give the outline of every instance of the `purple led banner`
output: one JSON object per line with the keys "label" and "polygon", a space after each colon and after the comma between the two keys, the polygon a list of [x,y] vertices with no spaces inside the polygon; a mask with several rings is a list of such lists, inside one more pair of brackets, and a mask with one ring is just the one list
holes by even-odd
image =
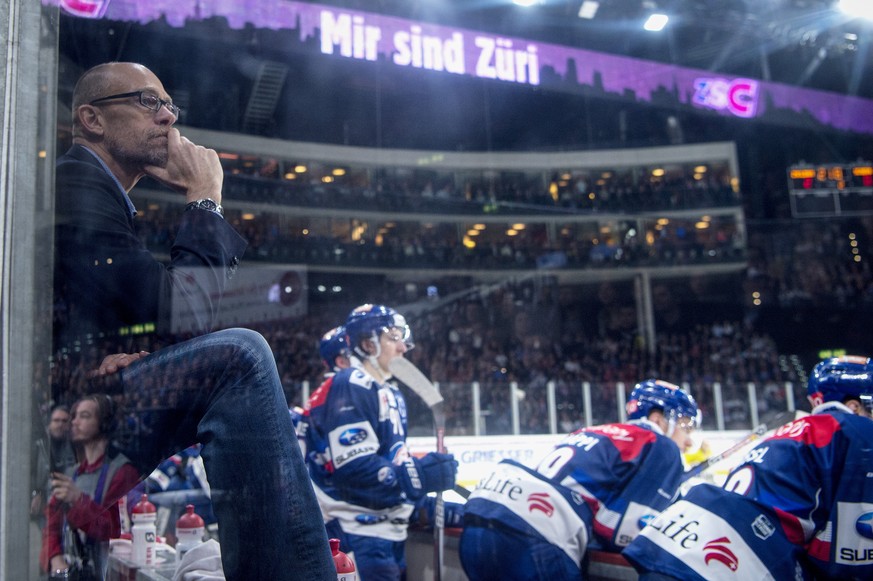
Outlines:
{"label": "purple led banner", "polygon": [[521,39],[321,5],[279,0],[54,0],[42,0],[45,5],[57,6],[75,16],[148,23],[162,18],[173,27],[183,27],[187,21],[223,17],[233,30],[249,25],[257,28],[298,30],[300,43],[317,37],[321,53],[359,61],[387,60],[397,66],[419,68],[445,74],[465,75],[528,85],[592,87],[594,91],[647,102],[678,103],[745,118],[761,118],[795,124],[811,119],[838,129],[873,134],[873,101],[865,99],[652,62]]}

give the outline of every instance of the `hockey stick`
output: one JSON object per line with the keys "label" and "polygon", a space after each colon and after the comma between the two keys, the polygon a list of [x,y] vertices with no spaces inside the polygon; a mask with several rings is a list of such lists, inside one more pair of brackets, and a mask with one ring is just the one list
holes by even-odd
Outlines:
{"label": "hockey stick", "polygon": [[710,457],[686,470],[682,477],[682,481],[684,482],[708,469],[717,463],[744,448],[749,444],[760,438],[767,432],[785,424],[797,418],[799,413],[802,414],[805,412],[790,411],[786,410],[778,414],[771,419],[761,423],[755,427],[753,431],[723,451]]}
{"label": "hockey stick", "polygon": [[[431,410],[435,429],[437,453],[445,453],[444,437],[445,431],[445,422],[444,399],[432,382],[410,361],[400,356],[391,360],[389,364],[390,370],[395,377],[406,385],[422,399]],[[434,510],[434,581],[441,581],[442,577],[444,560],[444,518],[445,510],[442,492],[437,492]]]}

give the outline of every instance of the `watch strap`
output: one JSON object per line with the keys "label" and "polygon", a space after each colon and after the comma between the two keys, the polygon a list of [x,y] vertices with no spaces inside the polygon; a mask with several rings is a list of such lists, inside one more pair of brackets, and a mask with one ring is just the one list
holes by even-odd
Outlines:
{"label": "watch strap", "polygon": [[189,202],[186,206],[186,210],[198,209],[211,211],[223,216],[223,207],[210,198],[205,198]]}

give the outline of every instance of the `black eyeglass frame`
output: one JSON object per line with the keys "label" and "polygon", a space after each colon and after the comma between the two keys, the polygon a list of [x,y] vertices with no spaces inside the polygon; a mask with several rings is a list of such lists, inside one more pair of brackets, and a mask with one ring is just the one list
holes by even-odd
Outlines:
{"label": "black eyeglass frame", "polygon": [[[94,105],[104,101],[133,97],[138,97],[139,103],[146,108],[154,112],[159,112],[162,107],[166,107],[168,111],[178,119],[181,109],[180,107],[167,100],[163,100],[152,92],[141,90],[107,96],[90,101],[88,105]],[[144,96],[152,97],[157,100],[157,106],[151,106],[142,100]]]}

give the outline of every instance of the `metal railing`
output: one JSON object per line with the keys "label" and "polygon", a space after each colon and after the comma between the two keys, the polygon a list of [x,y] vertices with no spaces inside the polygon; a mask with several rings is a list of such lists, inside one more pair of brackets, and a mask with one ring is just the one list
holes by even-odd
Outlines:
{"label": "metal railing", "polygon": [[[576,382],[549,380],[523,384],[518,382],[437,383],[446,401],[447,435],[496,435],[563,434],[582,426],[626,421],[625,403],[634,385],[623,382]],[[767,381],[763,382],[709,382],[693,385],[686,383],[679,384],[695,397],[702,410],[702,429],[719,431],[749,429],[785,410],[809,409],[805,395],[805,385],[800,383]],[[426,436],[432,434],[431,412],[416,396],[401,386],[407,400],[409,436]],[[289,389],[289,401],[298,404],[308,398],[312,386],[306,381]]]}

